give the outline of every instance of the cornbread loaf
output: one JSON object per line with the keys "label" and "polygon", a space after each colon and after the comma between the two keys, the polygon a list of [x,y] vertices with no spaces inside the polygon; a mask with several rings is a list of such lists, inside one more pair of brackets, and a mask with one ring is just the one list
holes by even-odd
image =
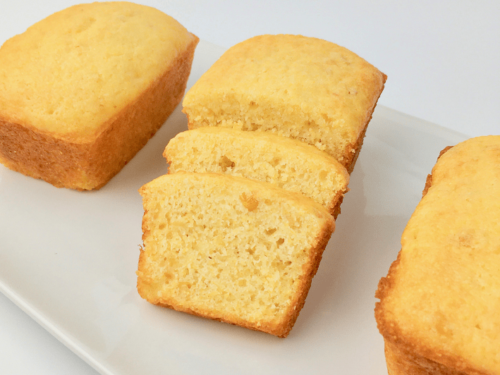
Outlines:
{"label": "cornbread loaf", "polygon": [[288,335],[303,305],[324,249],[334,229],[334,219],[322,206],[301,194],[283,190],[273,185],[244,178],[220,174],[179,172],[157,178],[140,189],[144,204],[143,231],[144,249],[140,253],[137,288],[141,296],[149,302],[192,314],[233,324],[283,337]]}
{"label": "cornbread loaf", "polygon": [[424,194],[402,236],[402,248],[397,259],[391,266],[387,277],[381,279],[376,296],[380,301],[376,307],[375,313],[379,329],[385,340],[387,365],[390,374],[463,374],[500,375],[500,136],[489,136],[470,139],[443,152],[428,178]]}
{"label": "cornbread loaf", "polygon": [[217,126],[250,131],[268,131],[313,145],[334,157],[351,172],[358,152],[361,147],[365,131],[385,82],[386,76],[360,57],[346,49],[330,42],[314,38],[292,35],[264,35],[252,38],[230,48],[198,81],[187,93],[183,102],[183,111],[187,114],[189,129],[207,126]]}
{"label": "cornbread loaf", "polygon": [[44,180],[56,186],[84,190],[97,189],[105,184],[139,151],[161,126],[180,101],[184,92],[198,38],[172,18],[154,8],[123,2],[110,2],[77,5],[54,14],[32,26],[25,32],[6,41],[0,49],[0,161],[10,169]]}
{"label": "cornbread loaf", "polygon": [[338,213],[343,196],[346,192],[349,179],[349,175],[344,167],[332,157],[314,147],[299,141],[283,137],[267,132],[248,132],[226,128],[214,127],[206,127],[180,133],[170,141],[165,150],[164,155],[170,165],[168,173],[174,173],[180,171],[203,173],[210,172],[231,174],[274,184],[284,189],[301,193],[321,204],[333,215]]}

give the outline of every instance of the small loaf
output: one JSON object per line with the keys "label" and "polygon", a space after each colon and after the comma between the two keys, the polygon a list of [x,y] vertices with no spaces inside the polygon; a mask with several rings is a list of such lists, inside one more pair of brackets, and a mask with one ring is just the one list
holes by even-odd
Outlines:
{"label": "small loaf", "polygon": [[390,375],[419,374],[454,375],[472,374],[477,375],[500,375],[500,136],[489,136],[470,139],[444,151],[428,177],[424,195],[403,233],[401,250],[396,261],[391,266],[387,277],[381,279],[376,296],[381,301],[376,304],[375,314],[380,332],[384,336],[387,364]]}
{"label": "small loaf", "polygon": [[169,164],[169,174],[181,171],[203,173],[209,172],[230,174],[270,183],[284,189],[301,193],[321,204],[333,215],[337,215],[343,196],[347,190],[349,175],[344,167],[332,157],[312,146],[296,140],[280,136],[267,132],[248,132],[226,128],[216,127],[205,127],[180,133],[170,141],[165,150],[164,155]]}
{"label": "small loaf", "polygon": [[143,231],[144,247],[140,254],[137,287],[141,296],[151,303],[196,315],[229,323],[283,337],[288,335],[303,305],[324,249],[334,229],[334,219],[322,206],[301,194],[286,191],[270,184],[222,174],[178,172],[157,178],[140,189],[144,204]]}
{"label": "small loaf", "polygon": [[98,189],[108,182],[146,143],[162,125],[181,100],[184,92],[198,38],[169,16],[153,8],[124,2],[111,2],[76,5],[54,14],[32,26],[25,32],[6,41],[0,49],[0,162],[9,168],[33,177],[42,179],[56,186],[84,190]]}
{"label": "small loaf", "polygon": [[197,82],[188,92],[183,102],[183,111],[187,114],[189,130],[210,125],[250,131],[268,131],[313,145],[332,156],[351,172],[377,101],[383,89],[386,76],[370,64],[352,52],[333,43],[318,39],[294,35],[263,35],[249,39],[230,48]]}

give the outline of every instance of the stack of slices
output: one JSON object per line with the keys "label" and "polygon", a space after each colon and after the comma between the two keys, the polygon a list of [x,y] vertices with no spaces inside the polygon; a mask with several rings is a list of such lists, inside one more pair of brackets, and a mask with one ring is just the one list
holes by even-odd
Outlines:
{"label": "stack of slices", "polygon": [[164,155],[170,165],[169,173],[141,187],[144,205],[143,233],[144,247],[139,259],[138,290],[142,297],[154,304],[284,337],[288,335],[303,305],[324,249],[334,229],[334,219],[337,215],[369,121],[387,76],[347,49],[322,40],[290,35],[266,35],[250,39],[231,48],[206,72],[187,94],[183,103],[190,130],[179,134],[166,147]]}

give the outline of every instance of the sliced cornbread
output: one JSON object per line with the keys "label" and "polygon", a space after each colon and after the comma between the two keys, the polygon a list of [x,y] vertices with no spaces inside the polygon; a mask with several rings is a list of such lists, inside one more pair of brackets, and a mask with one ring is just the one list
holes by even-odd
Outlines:
{"label": "sliced cornbread", "polygon": [[137,288],[141,296],[152,303],[192,314],[233,324],[283,337],[289,333],[303,305],[324,249],[334,229],[334,219],[322,206],[301,194],[286,191],[273,185],[244,178],[220,174],[179,172],[157,178],[140,189],[144,204],[143,231],[144,249],[140,253]]}
{"label": "sliced cornbread", "polygon": [[165,150],[164,155],[170,165],[168,173],[174,173],[180,171],[203,173],[209,172],[231,174],[274,184],[284,189],[301,193],[313,199],[324,206],[331,214],[337,214],[344,194],[347,190],[349,175],[344,167],[328,154],[302,142],[267,132],[250,132],[218,127],[205,127],[180,133],[170,141]]}
{"label": "sliced cornbread", "polygon": [[500,135],[470,139],[449,149],[445,149],[428,178],[423,197],[411,218],[402,236],[402,248],[397,259],[392,265],[387,276],[380,281],[376,296],[380,299],[375,311],[378,327],[385,340],[387,365],[390,375],[409,374],[477,374],[500,375]]}
{"label": "sliced cornbread", "polygon": [[188,92],[183,102],[183,111],[187,114],[189,129],[207,126],[218,126],[249,131],[259,130],[273,132],[280,135],[293,138],[315,146],[331,155],[351,171],[362,143],[365,131],[385,82],[386,76],[360,57],[348,50],[335,44],[319,39],[293,35],[264,35],[252,38],[230,48],[198,81]]}
{"label": "sliced cornbread", "polygon": [[87,190],[100,188],[125,165],[160,127],[181,100],[190,71],[194,52],[198,39],[172,18],[154,8],[123,2],[109,2],[77,5],[52,15],[29,28],[26,32],[5,42],[0,50],[0,162],[12,169],[33,177],[42,179],[56,186]]}

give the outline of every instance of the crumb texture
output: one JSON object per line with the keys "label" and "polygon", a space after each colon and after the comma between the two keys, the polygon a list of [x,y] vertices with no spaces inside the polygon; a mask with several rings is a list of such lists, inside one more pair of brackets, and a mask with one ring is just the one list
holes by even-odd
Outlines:
{"label": "crumb texture", "polygon": [[500,154],[500,136],[489,136],[470,139],[450,149],[440,157],[429,178],[430,186],[411,218],[402,236],[402,249],[388,276],[381,281],[378,293],[381,301],[376,310],[379,327],[387,340],[402,346],[409,351],[446,366],[452,370],[472,374],[500,374]]}
{"label": "crumb texture", "polygon": [[334,228],[333,219],[322,206],[298,194],[284,191],[271,185],[237,177],[215,174],[176,173],[158,178],[141,188],[145,211],[143,222],[144,249],[141,253],[138,274],[138,289],[141,296],[150,302],[183,311],[283,336],[291,329],[309,289],[311,279],[316,271],[323,250]]}
{"label": "crumb texture", "polygon": [[180,171],[203,173],[207,172],[228,174],[274,184],[284,189],[304,194],[322,205],[332,213],[339,200],[347,190],[349,175],[344,167],[332,157],[314,147],[299,141],[264,132],[247,132],[217,127],[204,127],[179,134],[169,142],[164,154],[170,164],[169,173],[174,173]]}
{"label": "crumb texture", "polygon": [[229,49],[200,79],[187,94],[183,103],[185,112],[188,116],[190,129],[206,126],[218,126],[249,131],[267,131],[306,142],[330,154],[345,166],[349,164],[353,156],[355,144],[370,118],[378,98],[382,91],[386,77],[374,67],[351,51],[327,41],[295,35],[264,35],[249,39]]}

